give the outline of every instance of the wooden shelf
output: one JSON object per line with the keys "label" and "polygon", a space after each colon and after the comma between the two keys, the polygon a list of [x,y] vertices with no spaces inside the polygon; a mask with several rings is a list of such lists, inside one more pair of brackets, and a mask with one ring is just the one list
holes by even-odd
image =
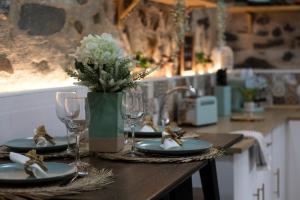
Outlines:
{"label": "wooden shelf", "polygon": [[[291,12],[300,11],[300,4],[282,5],[261,5],[263,6],[257,5],[253,6],[245,4],[246,5],[238,4],[233,4],[227,3],[228,7],[228,12],[233,13],[245,13],[249,14],[248,20],[248,24],[251,24],[252,20],[252,14],[255,13],[280,12]],[[114,0],[117,5],[117,11],[119,23],[127,17],[132,10],[139,4],[141,0]],[[186,0],[186,6],[188,9],[201,8],[215,8],[217,7],[216,2],[215,0]],[[172,6],[176,4],[178,0],[149,0],[153,2],[169,5]]]}
{"label": "wooden shelf", "polygon": [[238,5],[232,5],[228,7],[228,11],[232,13],[257,13],[276,12],[287,12],[296,11],[300,11],[300,5],[270,5],[258,6],[260,5],[255,6],[251,6],[245,5],[246,6]]}
{"label": "wooden shelf", "polygon": [[[191,8],[196,8],[200,7],[205,8],[212,8],[216,7],[216,5],[215,1],[205,0],[186,0],[186,7]],[[170,5],[175,5],[177,2],[177,0],[150,0],[153,2],[165,4]]]}

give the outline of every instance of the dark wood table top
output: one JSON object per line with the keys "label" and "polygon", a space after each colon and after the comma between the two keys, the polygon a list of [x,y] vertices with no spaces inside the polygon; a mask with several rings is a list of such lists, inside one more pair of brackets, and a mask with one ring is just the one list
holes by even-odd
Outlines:
{"label": "dark wood table top", "polygon": [[[56,197],[53,199],[79,199],[90,200],[94,199],[109,200],[136,200],[159,199],[165,194],[174,189],[178,185],[183,182],[200,169],[206,165],[206,161],[195,162],[174,164],[167,164],[131,163],[127,162],[109,161],[97,158],[87,158],[88,162],[93,166],[99,169],[105,168],[113,170],[114,176],[114,182],[104,187],[103,189],[89,192],[85,192],[78,195]],[[242,140],[243,136],[238,134],[203,134],[198,137],[213,143],[215,147],[228,148],[235,143]],[[8,161],[6,160],[0,160],[0,164]]]}
{"label": "dark wood table top", "polygon": [[[112,169],[116,180],[111,184],[100,190],[82,193],[83,194],[66,197],[72,199],[84,199],[121,200],[135,200],[158,199],[164,194],[167,193],[173,189],[179,184],[183,182],[193,174],[203,167],[206,163],[206,161],[175,164],[154,164],[119,162],[108,161],[95,158],[90,158],[89,161],[91,165],[99,169],[103,168]],[[234,134],[204,134],[199,136],[199,138],[212,142],[216,146],[226,148],[239,141],[243,138],[242,135]]]}

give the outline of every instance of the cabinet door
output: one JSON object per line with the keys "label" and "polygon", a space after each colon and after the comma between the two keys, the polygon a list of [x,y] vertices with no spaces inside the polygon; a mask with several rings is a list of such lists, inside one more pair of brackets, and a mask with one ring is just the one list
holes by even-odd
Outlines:
{"label": "cabinet door", "polygon": [[286,150],[286,136],[287,138],[286,129],[286,125],[284,124],[273,130],[272,135],[272,192],[273,200],[286,200],[285,183],[285,178]]}
{"label": "cabinet door", "polygon": [[300,184],[300,155],[299,151],[300,145],[300,121],[292,120],[294,121],[289,121],[288,131],[286,145],[286,165],[286,192],[287,200],[299,200],[300,194],[300,188],[299,190]]}

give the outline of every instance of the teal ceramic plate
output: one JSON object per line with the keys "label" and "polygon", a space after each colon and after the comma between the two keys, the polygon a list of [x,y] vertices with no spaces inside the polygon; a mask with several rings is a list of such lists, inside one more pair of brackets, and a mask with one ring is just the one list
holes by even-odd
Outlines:
{"label": "teal ceramic plate", "polygon": [[[55,145],[49,144],[46,146],[42,147],[36,146],[36,145],[31,137],[28,138],[24,138],[14,139],[7,142],[4,145],[8,147],[10,150],[18,152],[26,152],[32,149],[36,149],[38,153],[42,152],[61,151],[65,150],[67,147],[68,142],[66,137],[54,137]],[[75,142],[71,142],[71,144],[75,144]]]}
{"label": "teal ceramic plate", "polygon": [[181,147],[177,147],[166,150],[159,146],[161,145],[161,139],[153,139],[151,140],[144,140],[136,143],[136,149],[141,152],[146,153],[156,154],[169,155],[183,155],[197,153],[203,152],[207,150],[213,146],[212,143],[203,140],[195,139],[182,139],[183,144]]}
{"label": "teal ceramic plate", "polygon": [[48,168],[48,173],[50,177],[44,178],[37,178],[27,175],[24,170],[24,166],[19,164],[15,163],[0,164],[0,183],[15,184],[27,184],[44,183],[48,183],[62,180],[73,177],[75,175],[76,171],[75,167],[64,163],[49,162],[45,162]]}
{"label": "teal ceramic plate", "polygon": [[[144,132],[140,131],[141,127],[137,126],[135,130],[136,130],[135,132],[135,136],[138,137],[142,137],[146,138],[147,137],[161,137],[162,135],[162,129],[160,126],[160,130],[155,132]],[[180,134],[182,132],[182,128],[178,127],[175,127],[171,129],[176,133]],[[125,129],[124,132],[129,134],[130,137],[131,135],[131,130]]]}

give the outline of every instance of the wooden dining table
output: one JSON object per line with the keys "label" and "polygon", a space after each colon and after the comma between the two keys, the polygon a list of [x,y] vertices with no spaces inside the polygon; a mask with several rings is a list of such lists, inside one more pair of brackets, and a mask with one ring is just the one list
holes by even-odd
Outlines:
{"label": "wooden dining table", "polygon": [[[201,179],[203,194],[206,200],[220,200],[217,177],[216,164],[215,159],[185,163],[167,163],[161,164],[153,163],[135,163],[116,161],[110,161],[92,157],[87,159],[93,167],[100,169],[104,168],[113,170],[114,176],[114,182],[101,189],[93,191],[81,193],[77,195],[56,197],[52,199],[71,199],[94,200],[98,199],[105,200],[146,200],[151,199],[156,200],[193,200],[192,175],[199,171]],[[238,142],[244,137],[238,134],[202,134],[198,138],[209,141],[216,147],[226,149]]]}

